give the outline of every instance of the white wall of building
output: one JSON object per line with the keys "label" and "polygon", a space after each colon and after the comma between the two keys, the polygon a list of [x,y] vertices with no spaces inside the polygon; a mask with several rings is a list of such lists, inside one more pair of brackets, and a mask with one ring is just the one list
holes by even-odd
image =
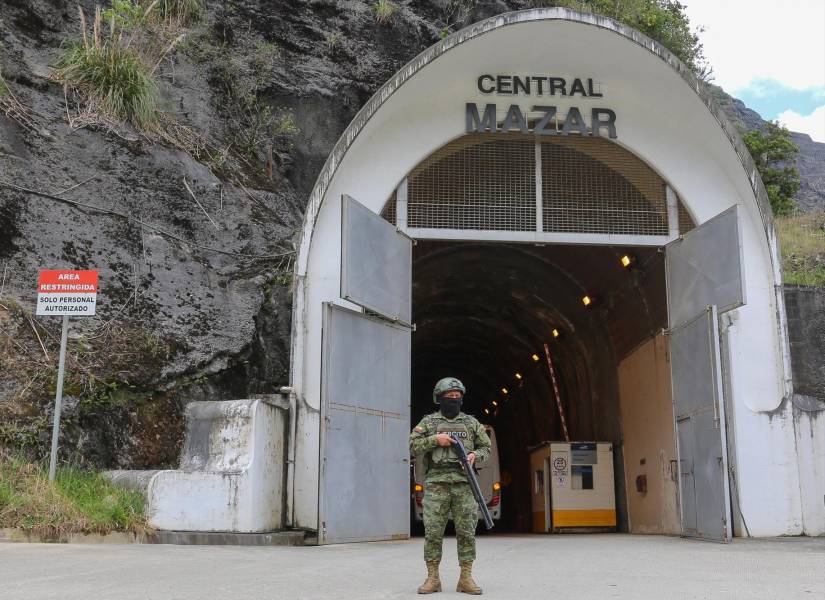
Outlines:
{"label": "white wall of building", "polygon": [[[713,114],[681,74],[650,48],[602,26],[612,22],[557,9],[523,12],[523,22],[511,23],[502,16],[450,37],[441,44],[448,51],[425,54],[400,72],[389,84],[366,110],[377,109],[368,120],[358,116],[331,156],[309,203],[296,272],[292,378],[301,408],[296,463],[295,526],[317,527],[322,302],[339,301],[340,227],[340,196],[346,193],[378,213],[393,190],[414,166],[442,145],[464,134],[466,102],[496,102],[501,110],[511,103],[556,105],[563,114],[568,106],[610,108],[617,113],[618,142],[656,169],[681,198],[699,224],[737,203],[740,208],[747,304],[738,309],[731,334],[736,465],[742,510],[752,535],[781,535],[802,533],[803,511],[796,454],[797,441],[789,402],[782,402],[788,392],[785,347],[777,317],[784,309],[777,304],[774,255],[746,169]],[[604,98],[520,97],[481,95],[475,79],[484,73],[592,78],[600,83]],[[808,521],[821,522],[825,510],[820,503]],[[810,452],[824,453],[821,444]]]}

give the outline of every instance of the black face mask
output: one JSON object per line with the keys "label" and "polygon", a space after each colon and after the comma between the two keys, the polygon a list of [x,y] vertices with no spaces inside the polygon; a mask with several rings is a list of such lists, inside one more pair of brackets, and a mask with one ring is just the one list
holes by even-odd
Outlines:
{"label": "black face mask", "polygon": [[439,399],[440,411],[442,415],[449,419],[455,418],[459,413],[462,401],[460,398],[453,398],[442,396]]}

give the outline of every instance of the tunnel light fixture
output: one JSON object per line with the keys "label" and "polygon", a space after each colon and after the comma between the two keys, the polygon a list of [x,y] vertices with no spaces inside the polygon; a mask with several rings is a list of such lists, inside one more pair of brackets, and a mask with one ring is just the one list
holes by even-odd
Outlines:
{"label": "tunnel light fixture", "polygon": [[501,392],[506,395],[507,394],[509,393],[507,389],[508,388],[501,388]]}
{"label": "tunnel light fixture", "polygon": [[560,332],[559,330],[554,328],[552,331],[552,334],[554,338],[558,338],[560,336]]}
{"label": "tunnel light fixture", "polygon": [[517,380],[521,380],[523,377],[521,373],[517,372],[515,373],[515,377]]}
{"label": "tunnel light fixture", "polygon": [[484,411],[484,413],[488,415],[490,414],[490,410],[487,408],[485,408]]}
{"label": "tunnel light fixture", "polygon": [[620,261],[621,265],[625,268],[627,268],[631,267],[634,261],[632,256],[630,255],[623,255],[620,259]]}
{"label": "tunnel light fixture", "polygon": [[538,362],[540,359],[538,355],[533,353],[531,357],[534,362]]}
{"label": "tunnel light fixture", "polygon": [[493,400],[492,403],[493,406],[498,406],[498,405],[497,401]]}
{"label": "tunnel light fixture", "polygon": [[590,296],[586,295],[582,297],[582,302],[585,307],[589,307],[592,303],[592,299]]}
{"label": "tunnel light fixture", "polygon": [[495,482],[493,485],[493,489],[494,491],[498,491],[501,489],[501,485],[500,482]]}

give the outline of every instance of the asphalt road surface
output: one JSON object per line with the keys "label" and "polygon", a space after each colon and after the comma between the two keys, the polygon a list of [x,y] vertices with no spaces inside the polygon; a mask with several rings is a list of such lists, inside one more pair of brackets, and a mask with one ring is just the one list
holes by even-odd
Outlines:
{"label": "asphalt road surface", "polygon": [[[87,600],[328,599],[417,598],[415,591],[425,578],[421,538],[408,541],[353,544],[318,547],[229,547],[225,546],[0,544],[0,597],[4,600]],[[500,535],[479,537],[475,575],[487,598],[528,600],[685,599],[817,599],[825,599],[825,538],[786,538],[763,540],[737,540],[725,545],[669,537],[617,535]],[[454,538],[447,538],[442,563],[443,593],[433,598],[467,597],[454,591],[458,574]]]}

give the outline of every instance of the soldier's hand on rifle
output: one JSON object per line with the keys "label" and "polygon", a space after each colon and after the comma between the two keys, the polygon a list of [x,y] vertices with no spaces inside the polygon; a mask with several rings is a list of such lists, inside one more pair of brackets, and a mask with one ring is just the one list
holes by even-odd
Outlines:
{"label": "soldier's hand on rifle", "polygon": [[436,441],[439,446],[444,447],[448,447],[452,445],[453,441],[449,435],[445,433],[438,433],[436,436]]}
{"label": "soldier's hand on rifle", "polygon": [[468,462],[470,466],[473,466],[476,457],[474,452],[471,452],[467,454],[467,456]]}

